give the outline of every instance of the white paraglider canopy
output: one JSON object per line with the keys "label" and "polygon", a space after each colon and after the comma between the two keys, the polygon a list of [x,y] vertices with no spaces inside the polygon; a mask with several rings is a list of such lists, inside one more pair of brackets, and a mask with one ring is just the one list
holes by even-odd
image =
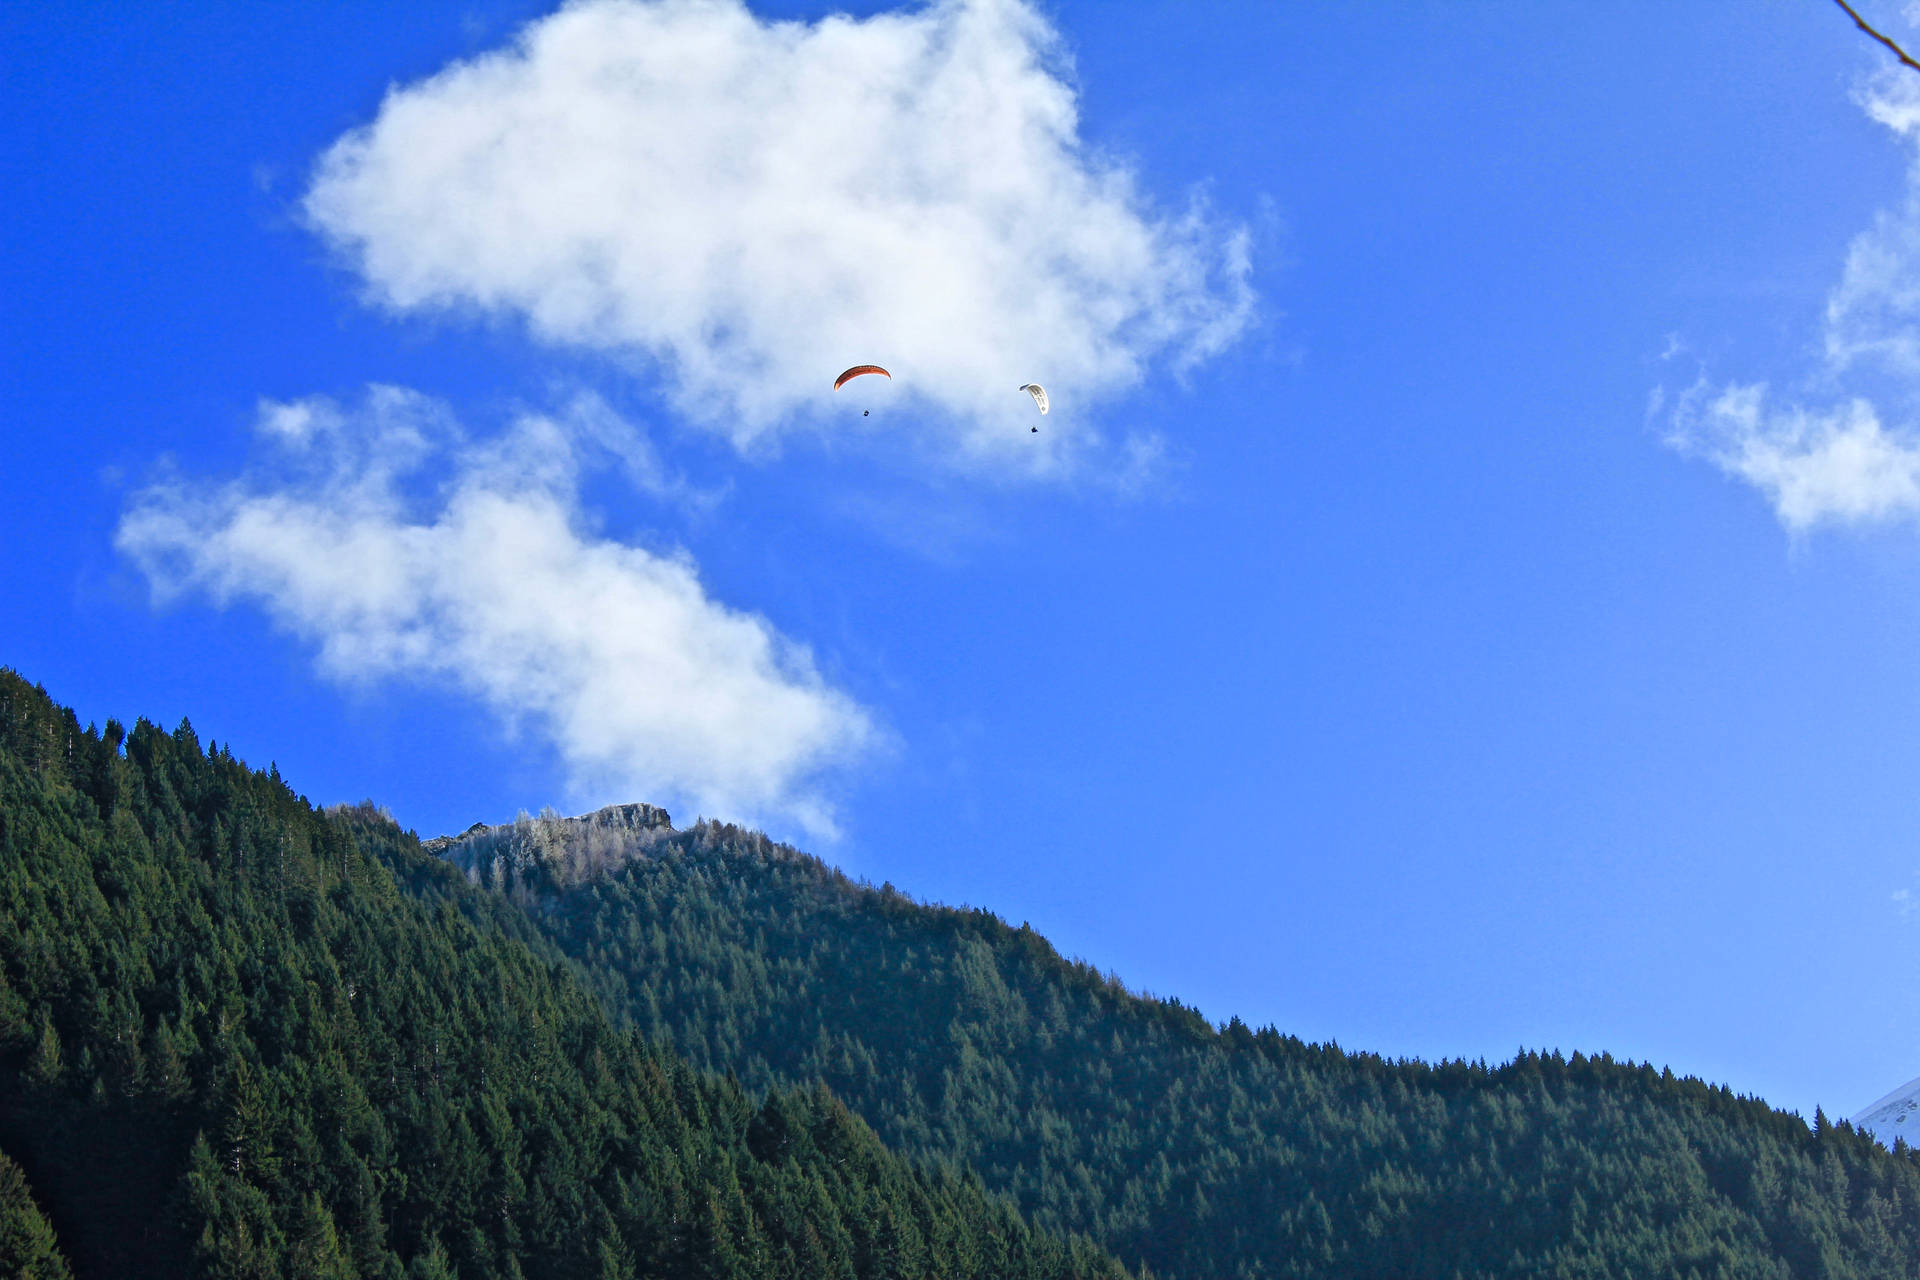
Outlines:
{"label": "white paraglider canopy", "polygon": [[1037,405],[1043,415],[1047,414],[1049,409],[1049,402],[1047,393],[1043,387],[1036,383],[1023,384],[1019,389],[1029,394]]}

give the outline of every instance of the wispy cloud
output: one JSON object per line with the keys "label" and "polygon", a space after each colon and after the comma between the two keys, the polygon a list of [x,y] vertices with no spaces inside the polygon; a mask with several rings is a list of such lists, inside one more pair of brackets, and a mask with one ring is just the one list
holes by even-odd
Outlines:
{"label": "wispy cloud", "polygon": [[[1094,439],[1087,406],[1138,383],[1157,362],[1178,368],[1233,343],[1252,316],[1248,235],[1193,204],[1183,210],[1156,209],[1126,168],[1082,142],[1065,53],[1045,21],[1019,0],[956,0],[860,20],[836,15],[811,24],[763,21],[732,0],[588,0],[527,27],[512,45],[391,91],[373,122],[338,141],[320,161],[304,205],[308,218],[364,279],[369,298],[391,310],[517,317],[541,340],[645,362],[660,373],[679,411],[748,447],[821,422],[838,407],[827,387],[840,368],[871,360],[889,366],[921,432],[971,466],[1045,472]],[[1039,438],[1025,431],[1033,407],[1015,388],[1036,379],[1053,390],[1056,410]]]}
{"label": "wispy cloud", "polygon": [[1657,396],[1654,410],[1666,417],[1670,445],[1706,459],[1763,492],[1786,527],[1798,533],[1823,524],[1862,525],[1920,519],[1920,306],[1920,77],[1897,67],[1871,80],[1859,99],[1865,111],[1916,151],[1901,205],[1883,212],[1850,244],[1839,281],[1829,295],[1819,345],[1821,358],[1809,381],[1827,393],[1813,404],[1778,396],[1764,383],[1715,385],[1704,378],[1676,397]]}
{"label": "wispy cloud", "polygon": [[1911,431],[1889,432],[1872,403],[1860,398],[1824,410],[1795,405],[1771,407],[1765,384],[1712,387],[1702,383],[1682,394],[1672,411],[1672,440],[1681,447],[1709,458],[1723,470],[1759,489],[1769,499],[1782,523],[1797,533],[1824,523],[1859,524],[1920,517],[1920,442]]}
{"label": "wispy cloud", "polygon": [[876,736],[868,713],[822,678],[807,650],[783,637],[765,620],[710,599],[686,555],[662,554],[584,533],[577,486],[596,456],[614,456],[640,479],[652,474],[644,436],[591,396],[552,414],[525,414],[495,437],[470,436],[443,403],[401,388],[373,387],[360,405],[346,406],[324,398],[261,405],[257,427],[275,453],[272,465],[228,483],[174,477],[135,496],[116,538],[163,598],[203,591],[217,603],[258,602],[281,627],[317,645],[321,670],[345,683],[423,677],[444,681],[489,706],[506,728],[538,734],[556,749],[577,800],[585,804],[646,798],[750,821],[796,823],[813,835],[831,834],[835,823],[822,778],[861,755]]}

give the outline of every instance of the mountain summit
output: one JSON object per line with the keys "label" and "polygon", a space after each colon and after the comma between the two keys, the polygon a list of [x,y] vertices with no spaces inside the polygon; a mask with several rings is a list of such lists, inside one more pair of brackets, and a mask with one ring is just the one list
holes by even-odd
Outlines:
{"label": "mountain summit", "polygon": [[493,888],[521,904],[614,873],[632,859],[644,856],[660,839],[676,834],[668,812],[651,804],[633,803],[609,806],[579,817],[565,817],[549,808],[536,818],[523,812],[511,823],[495,826],[477,823],[458,836],[441,836],[421,842],[422,849],[458,867],[471,882]]}
{"label": "mountain summit", "polygon": [[1897,1138],[1904,1138],[1910,1146],[1920,1147],[1920,1085],[1919,1077],[1897,1088],[1851,1118],[1854,1127],[1870,1132],[1890,1148]]}

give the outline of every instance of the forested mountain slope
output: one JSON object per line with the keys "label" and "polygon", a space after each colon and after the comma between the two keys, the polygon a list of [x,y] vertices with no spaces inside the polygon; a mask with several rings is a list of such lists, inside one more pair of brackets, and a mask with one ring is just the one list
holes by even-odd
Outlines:
{"label": "forested mountain slope", "polygon": [[839,1103],[819,1087],[756,1097],[613,1025],[516,909],[476,889],[370,809],[320,814],[280,783],[199,742],[186,723],[170,735],[142,721],[124,739],[117,724],[95,733],[10,672],[0,671],[0,1150],[0,1229],[0,1247],[32,1258],[41,1276],[110,1277],[729,1277],[1033,1277],[1123,1280],[1122,1268],[1093,1247],[1033,1230],[967,1172],[896,1159]]}
{"label": "forested mountain slope", "polygon": [[813,859],[739,829],[707,824],[676,834],[659,813],[630,806],[585,820],[530,820],[429,845],[522,908],[570,954],[588,983],[633,1026],[749,1083],[823,1081],[900,1150],[967,1163],[1050,1228],[1084,1230],[1122,1257],[1180,1277],[1920,1277],[1920,1163],[1907,1148],[1894,1155],[1844,1125],[1807,1124],[1722,1088],[1606,1058],[1524,1055],[1502,1066],[1391,1062],[1232,1023],[1218,1030],[1180,1002],[1144,999],[988,913],[922,906],[894,891],[857,885]]}

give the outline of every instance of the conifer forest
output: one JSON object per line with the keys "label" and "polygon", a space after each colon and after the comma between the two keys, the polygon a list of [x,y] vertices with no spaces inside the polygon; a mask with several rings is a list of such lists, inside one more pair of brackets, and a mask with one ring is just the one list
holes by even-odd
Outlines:
{"label": "conifer forest", "polygon": [[1397,1061],[1206,1018],[1178,1001],[1145,997],[988,912],[925,905],[739,828],[703,822],[683,831],[641,805],[573,821],[551,816],[424,843],[370,804],[321,810],[183,723],[88,726],[11,671],[0,691],[0,1272],[29,1277],[1256,1277],[1909,1277],[1920,1272],[1920,1158],[1817,1115],[1812,1125],[1722,1087],[1600,1055],[1525,1054],[1503,1064]]}

